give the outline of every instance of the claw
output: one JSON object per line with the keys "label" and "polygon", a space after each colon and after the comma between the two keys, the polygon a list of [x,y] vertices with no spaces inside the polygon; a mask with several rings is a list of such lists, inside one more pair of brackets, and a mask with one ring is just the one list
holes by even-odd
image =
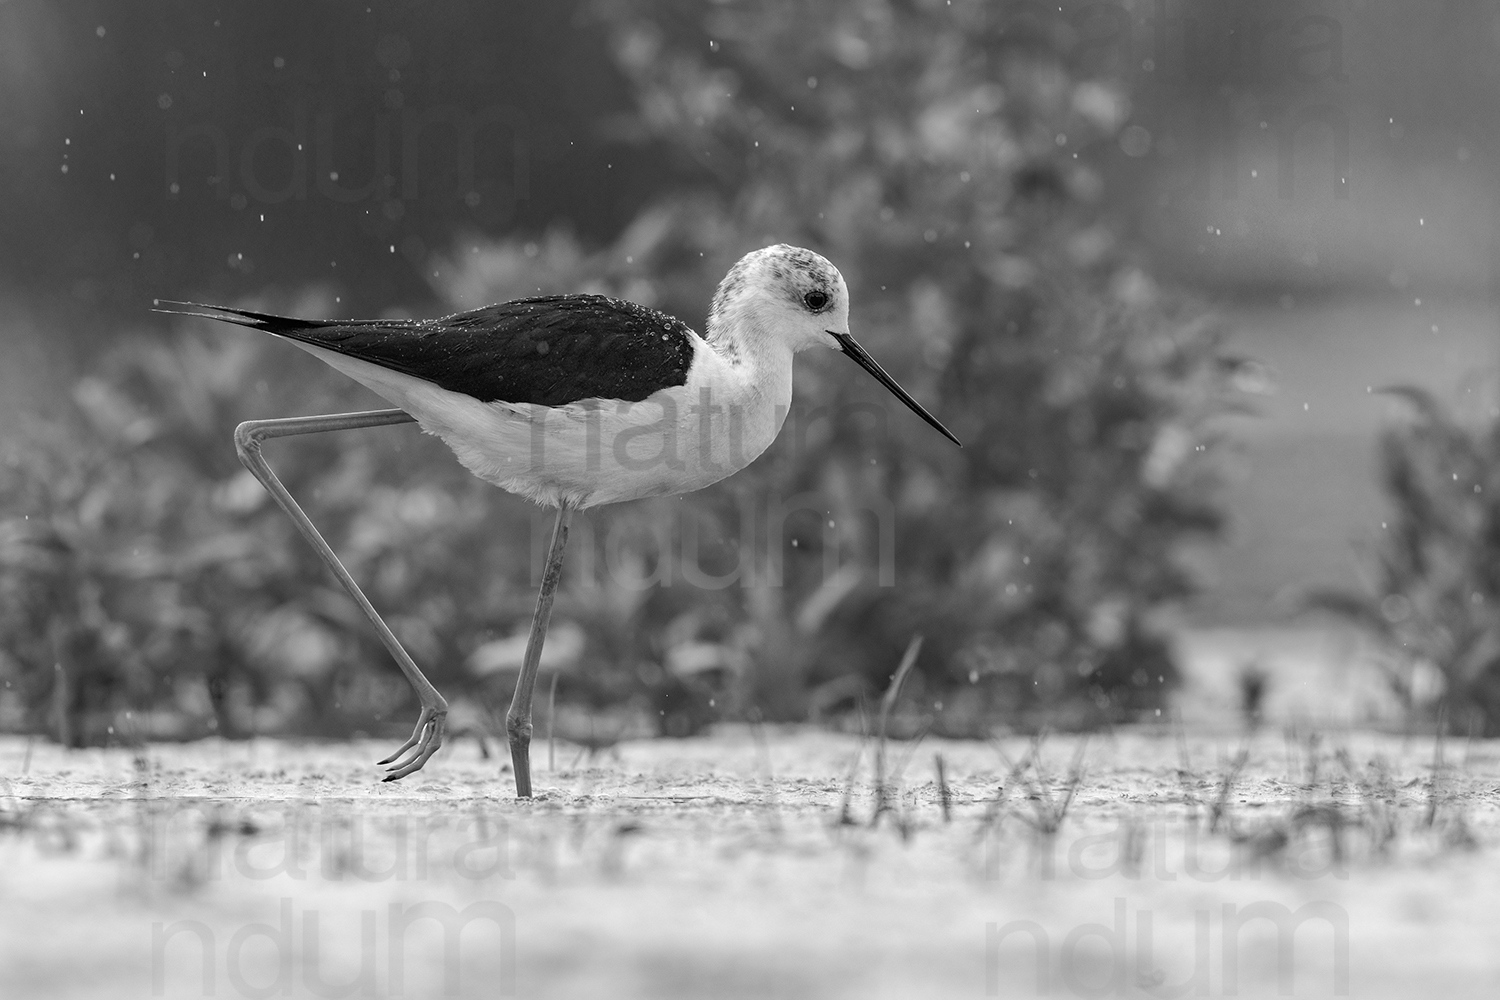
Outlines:
{"label": "claw", "polygon": [[377,766],[382,766],[390,764],[419,742],[420,737],[427,724],[425,708],[413,734],[396,752],[377,762]]}
{"label": "claw", "polygon": [[[446,722],[447,710],[424,705],[412,735],[396,752],[377,763],[381,766],[390,765],[389,772],[382,780],[387,782],[399,780],[422,768],[441,746]],[[408,757],[408,751],[416,751]]]}

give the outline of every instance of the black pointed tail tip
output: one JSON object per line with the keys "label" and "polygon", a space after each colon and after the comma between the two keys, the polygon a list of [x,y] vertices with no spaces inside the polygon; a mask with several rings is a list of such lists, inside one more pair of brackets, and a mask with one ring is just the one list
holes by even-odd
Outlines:
{"label": "black pointed tail tip", "polygon": [[195,317],[247,325],[260,325],[263,321],[259,316],[244,311],[216,305],[189,301],[153,298],[151,311],[160,314]]}
{"label": "black pointed tail tip", "polygon": [[164,314],[204,318],[272,332],[300,329],[320,325],[319,323],[239,308],[186,301],[154,298],[152,311]]}
{"label": "black pointed tail tip", "polygon": [[852,359],[883,385],[914,412],[958,447],[963,447],[960,440],[894,380],[850,334],[828,331],[838,342],[844,354]]}
{"label": "black pointed tail tip", "polygon": [[202,310],[217,310],[221,307],[206,304],[186,301],[161,298],[153,298],[150,312],[171,315],[210,316]]}

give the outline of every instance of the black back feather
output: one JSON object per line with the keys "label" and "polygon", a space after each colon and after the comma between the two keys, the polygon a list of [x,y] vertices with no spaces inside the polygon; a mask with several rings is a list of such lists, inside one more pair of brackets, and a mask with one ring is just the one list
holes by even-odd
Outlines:
{"label": "black back feather", "polygon": [[660,389],[684,384],[695,353],[688,325],[670,315],[631,302],[598,295],[569,294],[523,298],[433,320],[318,321],[304,320],[239,309],[159,300],[158,305],[189,305],[195,310],[157,309],[163,312],[204,316],[258,329],[372,363],[481,400],[558,406],[588,398],[640,401]]}

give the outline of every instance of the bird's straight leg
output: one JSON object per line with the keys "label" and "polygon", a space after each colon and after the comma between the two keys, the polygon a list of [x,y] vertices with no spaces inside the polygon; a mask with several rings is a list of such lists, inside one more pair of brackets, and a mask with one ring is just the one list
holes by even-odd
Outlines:
{"label": "bird's straight leg", "polygon": [[534,688],[541,653],[549,623],[556,590],[560,581],[563,559],[573,507],[565,502],[560,505],[555,523],[522,667],[506,719],[506,723],[518,798],[532,797],[529,749],[533,729],[531,711]]}
{"label": "bird's straight leg", "polygon": [[415,421],[411,415],[399,408],[343,414],[246,421],[235,429],[235,443],[240,460],[272,495],[374,626],[380,638],[418,695],[422,709],[412,737],[379,765],[390,765],[385,781],[394,781],[419,770],[441,745],[448,708],[447,702],[412,660],[323,537],[271,469],[259,450],[262,440],[297,435],[389,425]]}

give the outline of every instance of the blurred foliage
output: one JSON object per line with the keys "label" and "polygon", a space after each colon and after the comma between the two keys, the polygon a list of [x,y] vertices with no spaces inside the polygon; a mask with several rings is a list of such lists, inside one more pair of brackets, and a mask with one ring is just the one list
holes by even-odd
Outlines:
{"label": "blurred foliage", "polygon": [[[808,244],[838,264],[852,289],[854,333],[967,443],[955,450],[850,365],[829,355],[800,363],[794,410],[778,442],[749,469],[692,497],[627,504],[578,519],[556,613],[552,665],[566,680],[559,698],[594,712],[625,704],[667,733],[692,733],[711,717],[854,717],[883,688],[913,632],[928,637],[903,696],[905,726],[977,734],[993,723],[1087,725],[1155,709],[1178,678],[1159,630],[1164,612],[1196,591],[1190,546],[1220,532],[1216,464],[1221,418],[1238,406],[1215,328],[1151,279],[1118,230],[1099,170],[1131,108],[1119,82],[1079,72],[1067,24],[1034,7],[978,3],[774,2],[754,6],[600,0],[588,8],[631,86],[637,112],[604,124],[614,141],[665,152],[696,180],[647,206],[610,247],[591,251],[561,228],[532,239],[464,239],[431,266],[434,287],[457,309],[539,291],[596,291],[625,296],[699,321],[717,280],[741,253],[774,241]],[[77,426],[44,434],[6,472],[2,642],[15,701],[37,723],[49,706],[75,738],[92,705],[146,711],[227,731],[365,727],[409,702],[372,634],[279,512],[233,460],[232,424],[250,416],[360,408],[365,397],[287,347],[222,331],[120,349],[79,389]],[[549,519],[466,475],[440,446],[388,431],[279,444],[269,457],[439,687],[492,704],[506,697]],[[329,303],[261,303],[317,313]]]}
{"label": "blurred foliage", "polygon": [[[1177,676],[1154,624],[1158,612],[1196,589],[1186,544],[1220,531],[1214,449],[1221,416],[1239,407],[1215,329],[1190,308],[1160,290],[1124,244],[1106,199],[1099,167],[1129,115],[1129,97],[1110,79],[1080,77],[1068,54],[1074,41],[1067,21],[990,4],[778,3],[753,7],[603,0],[591,6],[634,88],[639,114],[611,126],[623,140],[661,147],[698,173],[700,183],[649,206],[612,248],[589,254],[566,234],[460,247],[436,280],[455,307],[544,290],[584,289],[628,296],[696,320],[719,277],[741,253],[773,241],[802,242],[828,255],[850,281],[855,332],[916,396],[928,401],[969,446],[957,453],[882,396],[854,367],[823,357],[804,362],[797,379],[797,407],[776,445],[750,469],[683,502],[682,533],[759,542],[754,566],[716,596],[720,617],[750,626],[739,635],[750,666],[738,683],[740,702],[786,718],[881,691],[912,632],[930,636],[909,697],[943,729],[971,732],[997,716],[1087,722],[1156,707]],[[789,497],[811,509],[788,516]]]}
{"label": "blurred foliage", "polygon": [[[236,461],[230,436],[237,421],[253,413],[326,412],[365,406],[364,390],[333,378],[312,359],[286,358],[284,346],[226,331],[182,336],[169,344],[145,339],[122,344],[75,390],[70,424],[37,428],[4,466],[0,538],[0,605],[8,715],[21,713],[73,743],[158,736],[315,730],[340,734],[367,728],[405,703],[407,689],[356,610],[260,486]],[[315,509],[320,526],[380,606],[397,609],[389,623],[440,683],[453,681],[470,647],[483,640],[494,608],[526,614],[526,585],[491,570],[512,552],[504,537],[521,534],[525,520],[489,504],[488,488],[452,466],[441,448],[407,448],[371,435],[347,435],[341,440],[311,437],[270,452],[285,483]],[[316,312],[326,302],[292,304]]]}
{"label": "blurred foliage", "polygon": [[1391,687],[1413,715],[1460,733],[1500,736],[1500,632],[1494,611],[1500,597],[1500,420],[1474,427],[1459,420],[1424,389],[1404,386],[1386,390],[1410,404],[1416,418],[1386,430],[1380,444],[1384,490],[1392,512],[1371,555],[1373,573],[1368,592],[1318,591],[1305,597],[1307,608],[1334,613],[1372,635],[1385,651]]}

